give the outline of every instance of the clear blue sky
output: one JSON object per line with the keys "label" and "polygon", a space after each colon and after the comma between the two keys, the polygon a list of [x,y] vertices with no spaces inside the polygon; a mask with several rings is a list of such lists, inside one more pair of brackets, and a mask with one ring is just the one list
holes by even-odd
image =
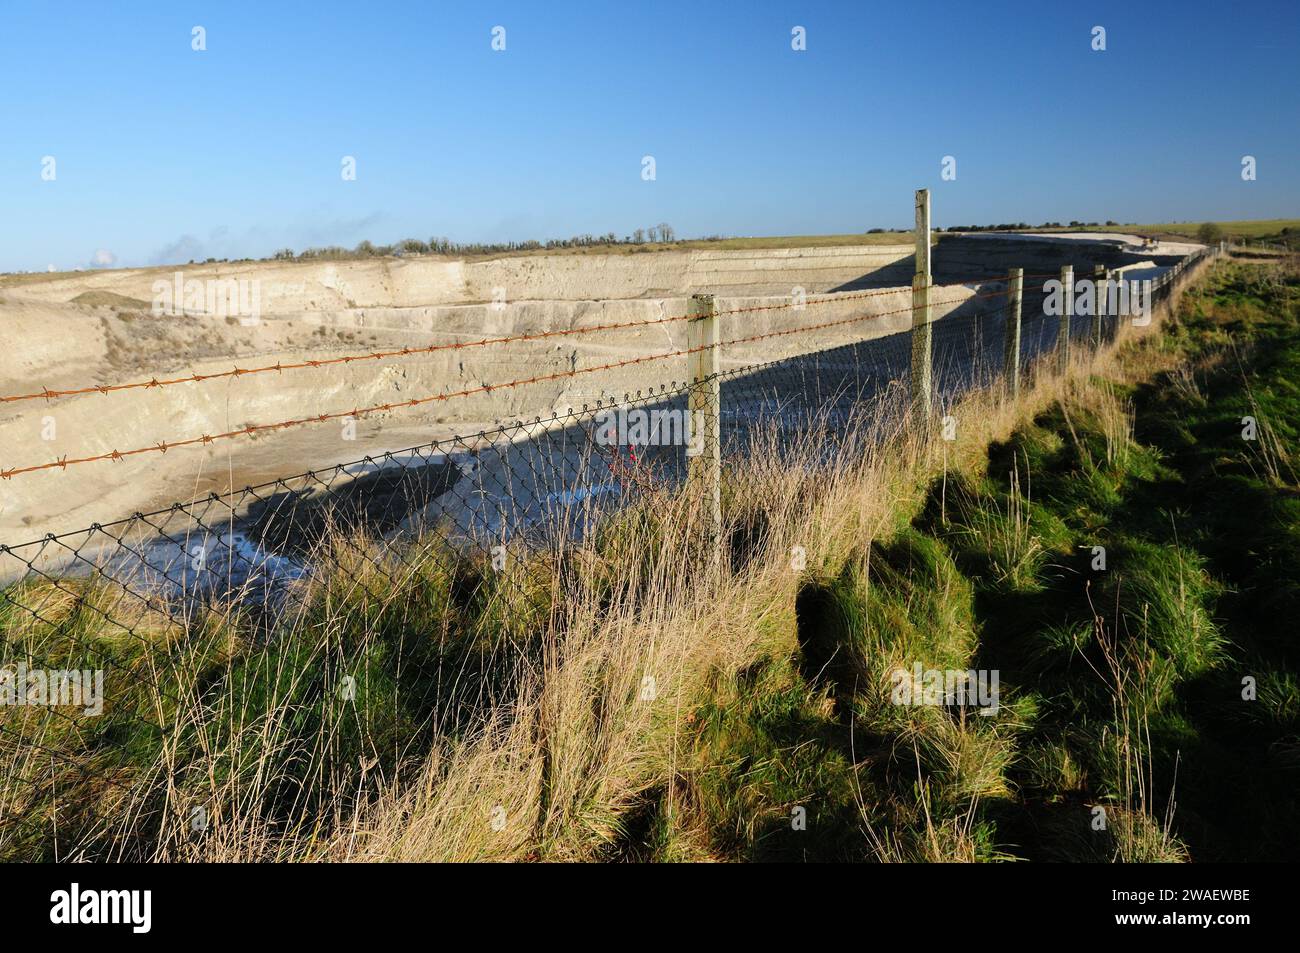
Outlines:
{"label": "clear blue sky", "polygon": [[[1294,1],[1233,3],[765,2],[544,3],[344,2],[72,3],[0,0],[0,270],[84,267],[101,248],[122,265],[271,253],[275,248],[444,235],[460,241],[546,238],[671,222],[679,236],[850,232],[910,224],[912,189],[932,187],[935,225],[1059,219],[1160,221],[1300,217],[1300,5]],[[1258,160],[1258,180],[1242,182],[1239,163],[1247,153]],[[1107,51],[1090,49],[1092,26],[1107,28]],[[791,51],[791,27],[807,30],[807,52]],[[956,181],[939,180],[944,155],[957,159]],[[339,162],[356,156],[357,181],[342,181]],[[491,50],[491,29],[506,27],[506,52]],[[206,28],[206,52],[190,49],[194,25]],[[41,181],[41,159],[56,158],[57,180]],[[641,179],[641,158],[656,158],[657,181]]]}

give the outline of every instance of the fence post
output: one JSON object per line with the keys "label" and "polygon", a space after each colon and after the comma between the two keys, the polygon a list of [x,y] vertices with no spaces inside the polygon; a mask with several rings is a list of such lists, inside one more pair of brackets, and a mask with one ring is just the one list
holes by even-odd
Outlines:
{"label": "fence post", "polygon": [[1008,396],[1013,400],[1019,397],[1020,369],[1021,319],[1023,291],[1023,268],[1018,268],[1010,268],[1009,302],[1005,330],[1004,371]]}
{"label": "fence post", "polygon": [[1101,348],[1103,337],[1103,315],[1106,309],[1107,301],[1107,292],[1108,270],[1102,265],[1095,265],[1093,279],[1094,289],[1094,302],[1090,338],[1094,353]]}
{"label": "fence post", "polygon": [[1061,270],[1060,281],[1062,288],[1062,310],[1058,327],[1057,346],[1059,369],[1063,373],[1068,369],[1070,358],[1070,324],[1074,306],[1074,292],[1073,269],[1072,265],[1064,265]]}
{"label": "fence post", "polygon": [[687,486],[692,498],[700,500],[705,545],[710,559],[716,563],[721,553],[720,377],[719,332],[714,296],[710,294],[691,295],[687,328],[688,367],[690,380],[688,398]]}
{"label": "fence post", "polygon": [[933,335],[930,293],[931,289],[930,206],[929,189],[921,189],[915,191],[915,271],[912,286],[911,373],[911,395],[914,415],[923,427],[927,427],[931,409],[932,372],[932,341]]}

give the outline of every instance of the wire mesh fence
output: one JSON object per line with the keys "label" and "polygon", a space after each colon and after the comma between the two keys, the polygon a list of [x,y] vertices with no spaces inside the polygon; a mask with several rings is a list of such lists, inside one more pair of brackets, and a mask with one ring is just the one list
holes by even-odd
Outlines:
{"label": "wire mesh fence", "polygon": [[[7,704],[0,708],[0,757],[8,770],[0,796],[0,858],[133,857],[145,849],[121,833],[151,816],[160,830],[186,805],[185,752],[214,744],[212,732],[258,729],[227,710],[236,683],[287,693],[306,713],[339,696],[358,669],[393,690],[391,736],[418,731],[421,718],[453,719],[509,691],[503,672],[522,663],[532,634],[547,630],[563,602],[566,572],[578,550],[601,547],[602,534],[637,529],[626,515],[656,504],[691,507],[693,461],[717,452],[725,482],[743,476],[757,440],[777,455],[783,446],[820,447],[833,460],[838,441],[862,415],[901,427],[916,399],[909,389],[911,331],[881,332],[871,311],[821,321],[814,301],[795,327],[745,335],[737,308],[723,343],[715,430],[702,426],[691,399],[701,380],[669,379],[557,414],[412,446],[27,541],[0,545],[0,647]],[[933,324],[934,410],[942,412],[970,390],[999,386],[1011,313],[1006,281],[981,279],[951,301],[952,311]],[[382,658],[321,669],[302,663],[314,676],[295,681],[287,639],[306,654],[344,650],[314,640],[357,638],[369,646],[408,626],[414,614],[428,630],[427,645],[387,644]],[[1047,313],[1051,276],[1027,276],[1021,313],[1020,364],[1029,372],[1057,351],[1061,318]],[[858,339],[773,360],[746,362],[746,344],[831,328],[858,333]],[[333,721],[328,743],[367,761],[359,727]],[[323,622],[340,603],[356,607],[361,635],[341,635]],[[249,660],[265,645],[279,645],[281,671],[257,673]],[[1074,319],[1069,328],[1074,348],[1096,346],[1091,319]],[[1169,293],[1196,255],[1155,282],[1154,304]],[[288,805],[300,809],[309,778],[283,778]],[[1114,340],[1126,317],[1112,314],[1103,323],[1103,340]],[[670,376],[691,349],[679,349],[659,366]],[[413,592],[439,594],[437,604],[412,605]],[[188,817],[179,827],[205,831],[211,819]],[[843,304],[854,293],[825,298]],[[233,777],[247,766],[228,764]]]}

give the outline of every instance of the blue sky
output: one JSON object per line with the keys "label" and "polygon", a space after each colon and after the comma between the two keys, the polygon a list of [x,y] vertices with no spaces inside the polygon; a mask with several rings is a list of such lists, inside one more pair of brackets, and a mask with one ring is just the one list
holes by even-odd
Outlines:
{"label": "blue sky", "polygon": [[[244,2],[104,4],[0,0],[0,270],[85,267],[101,249],[122,266],[270,253],[277,248],[429,236],[488,241],[616,232],[669,221],[679,236],[832,233],[909,225],[913,188],[932,187],[935,225],[1058,220],[1166,221],[1300,216],[1300,3],[1286,2],[1079,3],[675,2],[634,3]],[[1241,181],[1241,156],[1256,156],[1258,180]],[[806,27],[807,51],[791,50],[791,28]],[[1093,26],[1106,27],[1107,51],[1090,49]],[[206,28],[206,52],[190,49],[195,24]],[[944,155],[957,159],[957,179],[939,178]],[[56,157],[56,180],[41,180],[42,157]],[[644,155],[656,157],[656,181],[641,180]],[[506,51],[491,50],[491,30],[506,27]],[[339,175],[345,155],[356,157],[356,181]]]}

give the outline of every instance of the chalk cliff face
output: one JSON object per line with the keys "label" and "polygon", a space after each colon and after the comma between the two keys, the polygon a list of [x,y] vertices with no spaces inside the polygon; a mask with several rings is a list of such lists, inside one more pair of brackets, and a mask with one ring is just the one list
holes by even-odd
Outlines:
{"label": "chalk cliff face", "polygon": [[[473,261],[426,257],[335,262],[260,262],[0,278],[0,396],[180,377],[493,338],[552,334],[527,340],[117,392],[0,403],[0,469],[19,468],[407,400],[666,354],[686,348],[685,323],[661,320],[686,313],[688,295],[713,292],[720,311],[785,304],[801,294],[815,298],[806,307],[754,310],[721,318],[723,341],[870,315],[880,318],[723,349],[723,369],[825,349],[908,328],[912,247],[903,244],[769,250],[532,255]],[[362,416],[350,432],[337,420],[138,456],[19,475],[0,483],[0,543],[119,517],[135,510],[512,421],[552,415],[597,399],[684,380],[686,359],[679,355],[620,368],[580,374]],[[1068,260],[1080,268],[1132,258],[1119,245],[952,238],[942,240],[933,255],[936,282],[997,277],[1013,266],[1052,271]],[[937,294],[936,320],[974,300],[974,284]],[[821,302],[817,295],[893,288],[891,293]],[[613,324],[634,326],[583,334],[552,333]]]}

